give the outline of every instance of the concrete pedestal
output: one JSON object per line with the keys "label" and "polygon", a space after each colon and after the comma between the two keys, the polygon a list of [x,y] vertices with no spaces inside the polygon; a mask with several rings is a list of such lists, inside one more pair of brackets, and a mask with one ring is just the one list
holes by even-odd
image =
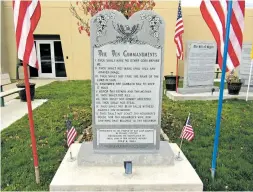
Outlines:
{"label": "concrete pedestal", "polygon": [[175,160],[174,154],[168,142],[162,141],[160,143],[160,149],[157,151],[147,151],[143,150],[133,151],[125,151],[125,153],[115,153],[115,151],[111,150],[107,150],[102,153],[98,153],[93,150],[93,144],[92,142],[88,142],[82,143],[81,147],[79,151],[77,160],[78,164],[78,166],[123,166],[123,162],[126,161],[132,161],[133,165],[138,166],[165,165],[174,165],[174,158]]}
{"label": "concrete pedestal", "polygon": [[[247,92],[248,88],[248,86],[244,86],[246,85],[242,86],[240,92]],[[249,88],[249,93],[252,93],[253,92],[253,88],[252,84]]]}
{"label": "concrete pedestal", "polygon": [[[167,90],[166,95],[169,99],[171,99],[175,101],[195,100],[218,100],[219,98],[219,92],[214,92],[213,95],[209,92],[201,93],[193,93],[185,94],[177,93],[174,91],[168,91]],[[230,95],[228,94],[228,90],[224,90],[223,100],[224,99],[236,99],[245,100],[246,98],[246,92],[240,91],[239,95]],[[253,92],[249,92],[248,100],[253,100]]]}
{"label": "concrete pedestal", "polygon": [[72,154],[77,160],[73,161],[68,160],[70,156],[69,149],[55,175],[50,185],[50,191],[183,191],[203,191],[203,184],[194,169],[176,144],[169,144],[174,154],[181,152],[182,161],[174,161],[174,165],[152,165],[140,166],[133,164],[133,170],[131,175],[125,175],[124,170],[123,161],[121,166],[114,165],[102,166],[98,165],[94,166],[78,166],[77,159],[81,144],[73,144],[71,147]]}
{"label": "concrete pedestal", "polygon": [[214,90],[214,92],[219,92],[219,87],[214,86],[210,87],[212,86],[208,87],[192,87],[182,88],[178,88],[178,93],[183,94],[187,94],[202,93],[211,93],[213,88]]}

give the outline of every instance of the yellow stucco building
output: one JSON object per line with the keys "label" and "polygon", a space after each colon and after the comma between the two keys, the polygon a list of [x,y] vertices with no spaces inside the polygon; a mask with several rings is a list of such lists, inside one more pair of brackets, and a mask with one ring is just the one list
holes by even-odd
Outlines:
{"label": "yellow stucco building", "polygon": [[[45,71],[38,71],[31,70],[29,74],[33,77],[44,78],[52,78],[65,77],[68,79],[73,80],[90,79],[91,75],[90,52],[90,43],[89,38],[85,33],[80,34],[77,28],[77,19],[73,17],[69,9],[70,7],[70,2],[76,3],[72,1],[41,1],[42,15],[35,33],[36,46],[40,63],[40,70],[41,68]],[[16,79],[17,59],[17,53],[16,49],[13,16],[12,3],[7,1],[1,1],[1,73],[9,73],[12,79]],[[164,72],[165,75],[176,71],[176,47],[173,39],[174,35],[177,12],[178,5],[178,1],[157,1],[154,11],[164,18],[166,25]],[[183,40],[184,38],[184,43],[189,40],[199,41],[208,40],[214,40],[210,31],[202,17],[198,7],[182,7],[182,11],[185,29]],[[253,42],[253,9],[246,9],[244,37],[244,42]],[[179,75],[183,76],[183,62],[180,62],[180,68]]]}

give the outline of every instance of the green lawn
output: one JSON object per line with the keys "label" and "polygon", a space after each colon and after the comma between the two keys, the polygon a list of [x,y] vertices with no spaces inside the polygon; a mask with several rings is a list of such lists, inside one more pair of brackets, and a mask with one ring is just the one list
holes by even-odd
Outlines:
{"label": "green lawn", "polygon": [[[62,82],[57,82],[41,87],[36,90],[36,97],[50,100],[34,111],[34,115],[40,168],[41,184],[36,186],[35,182],[32,155],[30,143],[29,128],[27,116],[19,120],[6,129],[1,134],[1,190],[24,191],[45,190],[49,190],[49,185],[59,165],[67,150],[66,144],[65,125],[64,121],[69,113],[73,114],[73,122],[79,133],[91,122],[91,90],[90,81],[66,81]],[[195,131],[195,139],[191,142],[184,141],[182,149],[189,160],[196,170],[204,184],[204,190],[253,190],[253,111],[253,102],[237,101],[224,101],[222,119],[219,152],[217,163],[217,176],[215,182],[211,181],[210,172],[217,105],[217,101],[199,101],[173,102],[165,97],[163,98],[162,121],[162,126],[165,132],[173,142],[180,143],[179,136],[184,123],[189,112],[191,112],[191,122]]]}

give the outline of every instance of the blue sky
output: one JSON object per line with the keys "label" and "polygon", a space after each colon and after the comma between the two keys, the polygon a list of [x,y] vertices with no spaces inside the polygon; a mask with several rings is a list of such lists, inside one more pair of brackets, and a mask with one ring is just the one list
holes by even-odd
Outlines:
{"label": "blue sky", "polygon": [[[201,1],[202,0],[182,0],[182,6],[199,6],[199,5]],[[246,7],[251,8],[253,8],[253,0],[246,0]]]}

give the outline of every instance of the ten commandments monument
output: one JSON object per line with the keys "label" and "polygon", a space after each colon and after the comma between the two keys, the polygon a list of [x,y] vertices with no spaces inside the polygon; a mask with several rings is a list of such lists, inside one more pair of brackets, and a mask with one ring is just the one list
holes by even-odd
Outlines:
{"label": "ten commandments monument", "polygon": [[[128,20],[120,13],[116,11],[104,11],[91,19],[91,44],[92,78],[92,106],[93,110],[92,114],[93,120],[93,151],[91,151],[91,145],[83,144],[79,156],[78,161],[79,165],[90,165],[92,161],[96,159],[96,164],[104,164],[104,157],[108,160],[105,164],[121,164],[125,161],[130,160],[139,165],[146,164],[157,164],[162,162],[168,165],[174,165],[174,155],[168,143],[164,142],[160,148],[161,107],[164,41],[164,22],[162,18],[150,11],[142,11],[135,14]],[[84,153],[90,149],[91,153],[88,158]],[[123,155],[112,155],[112,153],[120,153]]]}
{"label": "ten commandments monument", "polygon": [[97,16],[91,22],[91,43],[93,78],[92,77],[93,91],[93,128],[95,129],[94,148],[97,149],[159,149],[161,111],[162,77],[163,63],[164,30],[164,22],[160,17],[151,13],[139,13],[130,18],[127,24],[125,17],[117,12],[108,12]]}

